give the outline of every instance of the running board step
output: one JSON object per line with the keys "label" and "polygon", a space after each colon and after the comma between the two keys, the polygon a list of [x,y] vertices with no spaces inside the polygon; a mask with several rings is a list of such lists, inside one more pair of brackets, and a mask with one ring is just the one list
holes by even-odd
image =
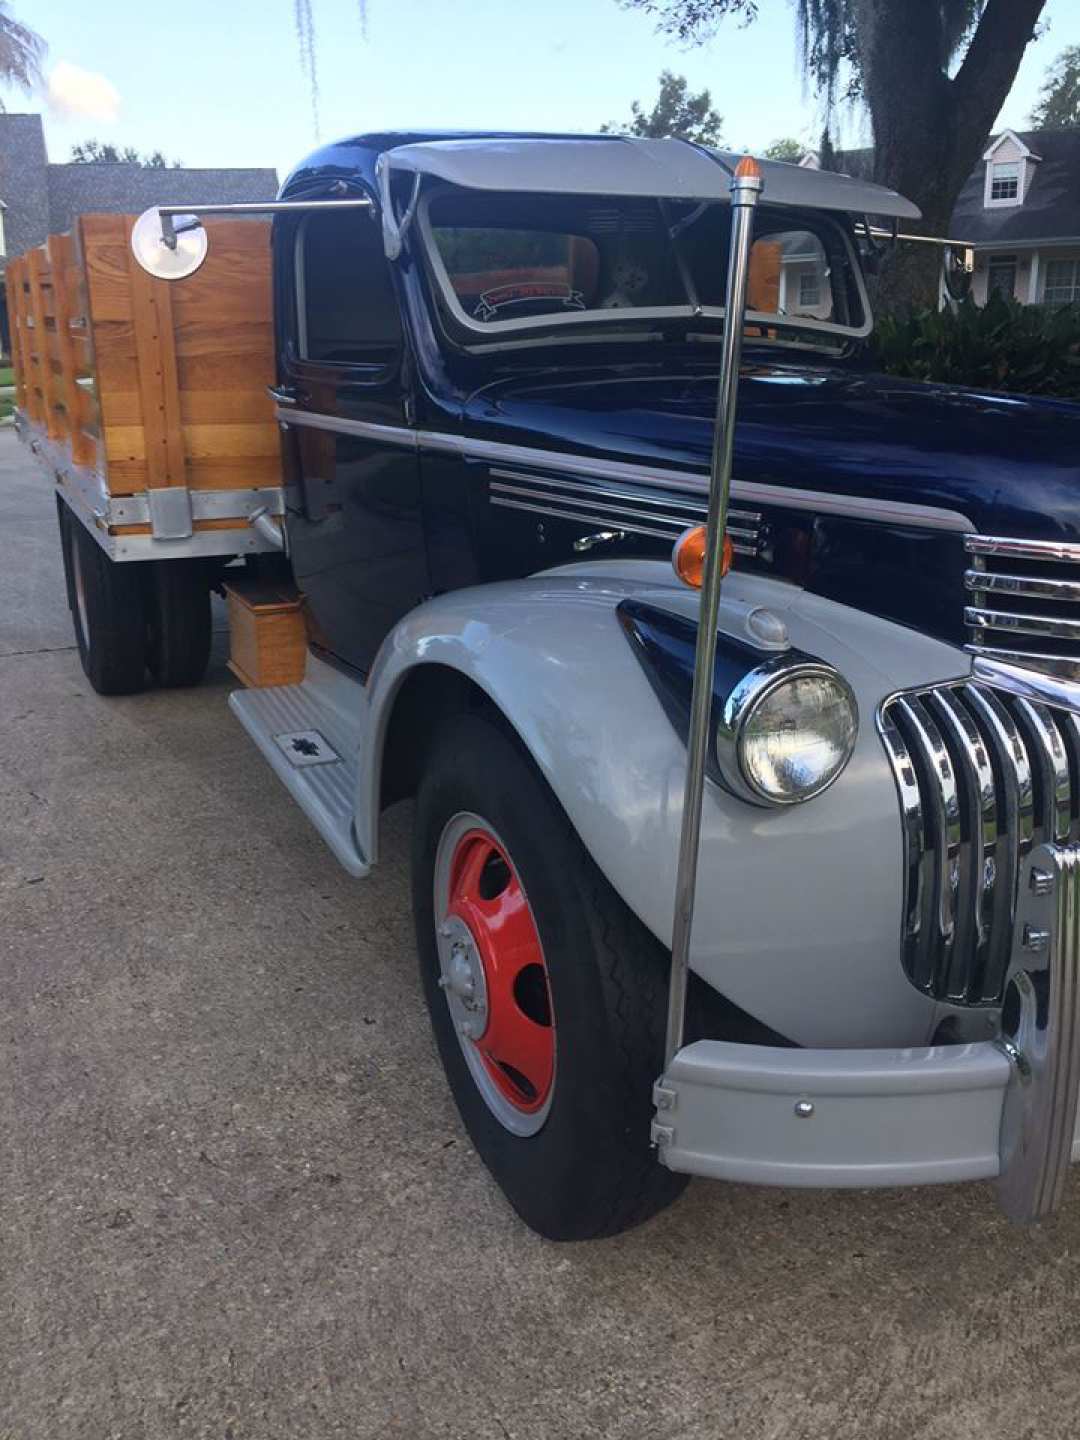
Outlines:
{"label": "running board step", "polygon": [[279,778],[348,872],[361,878],[370,872],[370,865],[356,843],[353,821],[358,775],[356,748],[342,736],[331,712],[314,697],[309,686],[302,684],[233,691],[228,700],[231,708]]}

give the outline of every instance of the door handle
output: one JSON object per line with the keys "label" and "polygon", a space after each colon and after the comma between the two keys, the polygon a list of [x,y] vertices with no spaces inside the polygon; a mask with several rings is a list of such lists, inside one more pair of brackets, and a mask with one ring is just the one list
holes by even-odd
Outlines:
{"label": "door handle", "polygon": [[615,530],[604,530],[574,540],[573,548],[576,553],[585,553],[599,545],[611,544],[626,538],[626,532]]}
{"label": "door handle", "polygon": [[268,385],[266,389],[269,396],[279,405],[288,407],[297,405],[298,399],[294,388],[290,386],[280,386]]}

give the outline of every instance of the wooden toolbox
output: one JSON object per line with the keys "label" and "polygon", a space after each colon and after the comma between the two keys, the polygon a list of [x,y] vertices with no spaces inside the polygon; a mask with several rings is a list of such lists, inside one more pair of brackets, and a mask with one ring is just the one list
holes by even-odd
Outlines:
{"label": "wooden toolbox", "polygon": [[307,637],[302,597],[288,585],[239,580],[236,584],[226,584],[230,640],[229,667],[244,685],[252,688],[296,684],[303,680],[307,647]]}

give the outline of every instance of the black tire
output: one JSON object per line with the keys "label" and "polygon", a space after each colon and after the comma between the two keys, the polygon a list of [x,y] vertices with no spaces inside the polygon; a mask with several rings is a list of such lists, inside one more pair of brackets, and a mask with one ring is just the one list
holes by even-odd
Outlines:
{"label": "black tire", "polygon": [[125,564],[114,563],[82,525],[66,508],[61,516],[61,536],[67,585],[77,646],[82,667],[94,690],[103,695],[136,694],[146,686],[146,625],[141,568],[137,563]]}
{"label": "black tire", "polygon": [[[661,1070],[669,956],[606,883],[542,778],[511,738],[486,718],[469,714],[455,718],[435,742],[423,775],[417,802],[413,849],[413,898],[422,981],[438,1047],[454,1098],[476,1149],[521,1218],[537,1233],[555,1241],[611,1236],[649,1218],[674,1201],[688,1180],[663,1168],[650,1145],[651,1089]],[[511,1133],[496,1117],[471,1074],[442,989],[435,926],[435,863],[440,839],[450,820],[464,811],[482,817],[499,836],[526,892],[547,965],[556,1041],[555,1078],[548,1115],[537,1133],[524,1137]]]}
{"label": "black tire", "polygon": [[167,688],[197,685],[205,676],[211,649],[211,608],[208,570],[198,562],[174,560],[150,562],[145,568],[145,602],[148,631],[147,642],[147,665],[156,683]]}

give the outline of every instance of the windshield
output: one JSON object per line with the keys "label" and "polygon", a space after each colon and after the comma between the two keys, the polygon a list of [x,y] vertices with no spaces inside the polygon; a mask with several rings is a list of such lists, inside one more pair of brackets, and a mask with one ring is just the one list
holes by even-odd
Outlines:
{"label": "windshield", "polygon": [[[723,316],[731,213],[729,206],[676,204],[650,199],[609,199],[586,196],[531,196],[445,190],[430,197],[421,210],[421,222],[435,274],[451,317],[477,335],[546,329],[565,324]],[[825,217],[763,208],[756,217],[748,289],[748,315],[770,331],[793,328],[863,335],[868,327],[863,289],[852,251],[839,225]]]}

